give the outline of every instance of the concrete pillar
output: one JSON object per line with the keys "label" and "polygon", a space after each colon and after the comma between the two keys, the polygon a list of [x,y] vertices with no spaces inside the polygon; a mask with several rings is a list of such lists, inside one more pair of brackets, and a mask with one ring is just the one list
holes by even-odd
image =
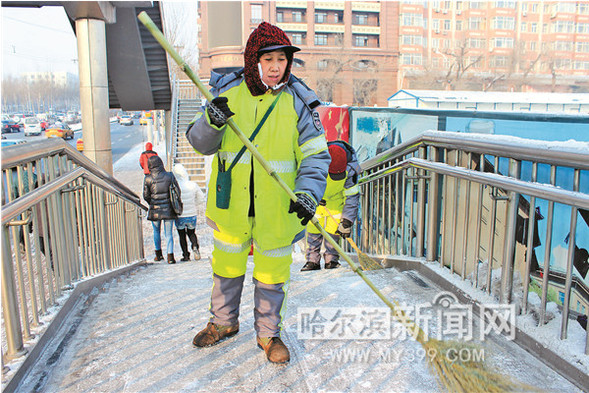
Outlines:
{"label": "concrete pillar", "polygon": [[81,18],[75,20],[78,49],[80,92],[80,99],[82,115],[82,121],[84,148],[84,154],[109,174],[113,175],[113,168],[109,116],[109,105],[107,67],[105,25],[105,20]]}

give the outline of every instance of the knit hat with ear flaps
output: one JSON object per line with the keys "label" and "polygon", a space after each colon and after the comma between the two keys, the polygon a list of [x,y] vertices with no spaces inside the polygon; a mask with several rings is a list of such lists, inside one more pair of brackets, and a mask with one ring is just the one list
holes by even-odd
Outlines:
{"label": "knit hat with ear flaps", "polygon": [[293,59],[293,52],[300,50],[292,45],[287,35],[279,28],[266,22],[262,22],[250,35],[247,42],[244,54],[244,77],[249,90],[254,97],[263,94],[267,91],[267,87],[261,82],[258,66],[260,51],[266,47],[277,46],[282,46],[286,53],[288,61],[284,77],[280,82],[286,82],[289,77]]}

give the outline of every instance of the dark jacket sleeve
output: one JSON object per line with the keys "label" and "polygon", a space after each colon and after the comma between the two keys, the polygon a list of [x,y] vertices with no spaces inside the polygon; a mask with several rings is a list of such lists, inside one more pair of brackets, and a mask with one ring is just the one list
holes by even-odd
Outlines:
{"label": "dark jacket sleeve", "polygon": [[143,191],[143,197],[145,201],[149,204],[151,204],[151,185],[153,181],[153,178],[149,175],[147,176],[146,176],[144,180]]}

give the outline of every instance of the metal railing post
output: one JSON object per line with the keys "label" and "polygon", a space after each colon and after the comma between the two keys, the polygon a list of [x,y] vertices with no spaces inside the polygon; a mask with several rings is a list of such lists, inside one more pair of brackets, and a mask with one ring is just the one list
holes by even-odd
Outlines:
{"label": "metal railing post", "polygon": [[[567,263],[567,267],[565,281],[565,292],[562,316],[560,338],[565,340],[567,336],[568,320],[570,308],[571,290],[572,282],[574,258],[576,246],[576,238],[577,216],[578,209],[574,205],[571,209],[571,215],[569,233]],[[574,172],[573,188],[574,192],[579,190],[580,176],[580,171],[576,168]]]}
{"label": "metal railing post", "polygon": [[[500,300],[503,303],[511,303],[513,282],[515,250],[515,239],[519,200],[519,194],[515,192],[509,192],[508,206],[506,228],[504,244],[504,250]],[[521,165],[519,161],[511,159],[510,162],[509,176],[515,178],[519,178]]]}
{"label": "metal railing post", "polygon": [[3,225],[2,232],[3,243],[2,252],[2,265],[1,288],[1,292],[4,326],[7,342],[7,352],[5,356],[9,359],[16,358],[26,353],[23,344],[22,329],[20,321],[20,316],[14,279],[14,274],[10,252],[11,248],[9,238],[8,228]]}
{"label": "metal railing post", "polygon": [[[438,227],[439,197],[439,175],[434,172],[430,172],[430,179],[428,189],[428,199],[427,204],[428,214],[427,243],[426,260],[430,262],[435,261],[438,256],[437,250],[439,235]],[[431,161],[435,162],[439,162],[439,149],[435,147],[430,147]]]}

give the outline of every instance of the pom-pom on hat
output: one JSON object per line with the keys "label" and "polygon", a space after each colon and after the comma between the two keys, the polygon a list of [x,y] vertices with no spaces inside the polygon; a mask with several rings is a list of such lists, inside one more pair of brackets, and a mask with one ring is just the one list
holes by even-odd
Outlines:
{"label": "pom-pom on hat", "polygon": [[280,82],[288,81],[293,59],[293,53],[301,49],[292,45],[286,33],[278,27],[266,22],[262,22],[250,35],[247,42],[244,54],[244,77],[249,90],[252,95],[257,96],[265,93],[267,88],[261,81],[258,69],[259,56],[266,52],[280,49],[284,50],[287,56],[288,62],[283,79]]}

